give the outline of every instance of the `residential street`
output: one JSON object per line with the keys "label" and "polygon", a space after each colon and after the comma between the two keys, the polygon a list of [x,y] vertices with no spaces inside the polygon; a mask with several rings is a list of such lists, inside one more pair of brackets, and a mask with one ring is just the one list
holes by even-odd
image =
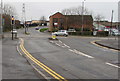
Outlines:
{"label": "residential street", "polygon": [[[83,37],[73,36],[63,37],[61,36],[56,38],[61,39],[59,40],[51,40],[47,39],[52,36],[51,35],[47,33],[42,33],[32,28],[29,29],[30,35],[23,35],[24,29],[20,29],[18,33],[18,37],[23,39],[24,41],[24,46],[27,51],[36,59],[51,69],[58,74],[66,79],[118,79],[118,68],[120,68],[119,66],[117,66],[118,57],[118,53],[119,52],[108,49],[100,47],[97,46],[91,43],[91,41],[98,40],[109,40],[111,39],[100,37],[102,38],[96,37]],[[3,40],[3,78],[18,78],[23,79],[21,78],[37,79],[38,77],[34,73],[31,66],[26,62],[24,57],[20,56],[15,47],[12,46],[16,46],[18,40],[11,41],[11,38],[6,38],[8,39]],[[54,77],[50,74],[37,65],[33,64],[36,68],[42,72],[45,76],[46,77],[50,79],[54,79]],[[14,67],[14,71],[15,75],[17,73],[16,77],[10,77],[12,76],[10,71],[13,70]],[[26,77],[19,77],[19,75],[21,75],[25,72]],[[10,44],[13,44],[10,49],[6,51],[6,50]],[[15,70],[16,67],[20,69],[18,74],[18,70]],[[28,61],[31,63],[35,63],[29,59]],[[14,61],[12,65],[9,65],[10,62],[11,64],[11,61]],[[17,64],[19,64],[19,66],[14,66]],[[24,51],[23,53],[21,49],[21,51],[24,56]],[[4,68],[6,67],[4,66],[10,66],[8,67]],[[10,54],[14,54],[15,55],[10,55]],[[9,68],[8,69],[8,70],[5,69]],[[115,38],[110,38],[113,39]],[[14,76],[13,72],[12,73]]]}
{"label": "residential street", "polygon": [[0,73],[1,71],[0,77],[1,81],[120,81],[120,58],[119,60],[120,48],[119,42],[120,36],[120,21],[119,17],[120,9],[120,1],[116,0],[111,1],[109,0],[100,1],[96,0],[97,1],[87,0],[76,0],[72,1],[68,0],[62,0],[58,1],[52,0],[48,0],[44,1],[40,0],[0,0],[0,55],[1,53],[0,60]]}

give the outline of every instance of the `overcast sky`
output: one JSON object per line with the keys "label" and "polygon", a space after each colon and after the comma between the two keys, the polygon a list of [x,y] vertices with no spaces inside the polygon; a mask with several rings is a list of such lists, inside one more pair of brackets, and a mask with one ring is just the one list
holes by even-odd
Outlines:
{"label": "overcast sky", "polygon": [[[83,0],[3,0],[4,3],[10,4],[14,6],[15,7],[19,17],[19,19],[21,19],[22,9],[22,4],[25,3],[26,7],[26,19],[29,20],[39,20],[41,16],[45,16],[48,20],[49,18],[49,16],[59,11],[60,12],[64,9],[66,8],[77,7],[81,5]],[[85,7],[89,9],[89,10],[94,12],[96,14],[100,14],[104,16],[106,20],[109,20],[110,22],[112,10],[114,10],[114,21],[118,21],[118,1],[120,1],[120,0],[86,0],[85,3]]]}

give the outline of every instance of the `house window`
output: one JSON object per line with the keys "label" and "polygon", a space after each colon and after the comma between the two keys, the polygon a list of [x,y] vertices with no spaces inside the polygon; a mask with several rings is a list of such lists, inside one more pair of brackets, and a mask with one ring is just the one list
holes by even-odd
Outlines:
{"label": "house window", "polygon": [[58,22],[58,18],[53,18],[53,22]]}
{"label": "house window", "polygon": [[60,23],[63,23],[64,21],[64,19],[62,18],[60,18]]}

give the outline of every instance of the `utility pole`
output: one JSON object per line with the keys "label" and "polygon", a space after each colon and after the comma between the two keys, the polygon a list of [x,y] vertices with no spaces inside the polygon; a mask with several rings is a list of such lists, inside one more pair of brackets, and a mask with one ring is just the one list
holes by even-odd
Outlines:
{"label": "utility pole", "polygon": [[1,9],[0,20],[0,33],[3,38],[3,21],[2,23],[3,20],[3,16],[2,18],[3,14],[3,10],[2,6],[3,8],[2,4],[3,4],[2,0],[1,0],[1,4],[0,9],[1,7],[0,11]]}
{"label": "utility pole", "polygon": [[27,33],[26,26],[26,21],[25,8],[25,3],[23,3],[22,12],[22,20],[25,30],[25,35]]}
{"label": "utility pole", "polygon": [[84,23],[84,6],[85,0],[82,2],[82,24],[81,33],[83,33]]}
{"label": "utility pole", "polygon": [[112,34],[112,30],[111,32],[113,21],[113,15],[114,11],[112,9],[111,21],[110,33],[111,36]]}

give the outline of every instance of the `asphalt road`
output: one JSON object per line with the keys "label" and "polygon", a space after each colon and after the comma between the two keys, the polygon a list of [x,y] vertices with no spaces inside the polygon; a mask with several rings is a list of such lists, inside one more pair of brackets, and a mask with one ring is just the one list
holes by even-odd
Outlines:
{"label": "asphalt road", "polygon": [[[24,39],[24,46],[29,53],[34,57],[49,67],[56,72],[62,76],[66,79],[118,79],[118,70],[119,66],[117,67],[115,63],[117,60],[118,62],[118,52],[103,48],[97,46],[90,43],[91,41],[96,40],[108,40],[105,38],[85,37],[70,36],[68,37],[59,37],[57,38],[61,40],[59,41],[50,41],[48,38],[52,36],[47,33],[41,33],[33,28],[31,28],[29,29],[30,35],[26,36],[23,34],[23,30],[19,30],[18,36]],[[47,77],[54,78],[51,76],[43,70],[42,71]]]}

